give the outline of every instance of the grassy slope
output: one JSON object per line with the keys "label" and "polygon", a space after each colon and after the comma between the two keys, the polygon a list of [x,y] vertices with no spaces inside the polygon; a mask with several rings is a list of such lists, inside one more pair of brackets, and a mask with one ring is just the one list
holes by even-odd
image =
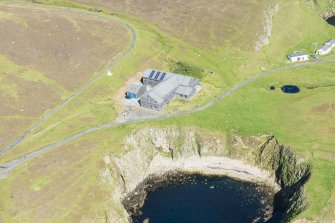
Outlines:
{"label": "grassy slope", "polygon": [[[42,112],[52,106],[56,100],[58,102],[60,97],[69,93],[60,85],[53,80],[48,78],[41,73],[31,69],[16,64],[3,55],[0,55],[0,79],[1,83],[0,90],[0,95],[2,106],[0,118],[1,123],[0,128],[1,141],[0,145],[3,146],[11,140],[14,140],[17,134],[24,131]],[[36,105],[32,106],[28,102],[30,97],[34,97]],[[42,96],[40,91],[44,91],[44,95],[48,95],[48,98]],[[33,96],[32,88],[38,91]],[[8,131],[9,128],[12,131]]]}
{"label": "grassy slope", "polygon": [[[252,44],[244,44],[246,39],[250,42],[254,42],[257,37],[255,30],[260,31],[262,24],[264,9],[268,7],[274,0],[262,0],[254,1],[234,0],[225,0],[221,1],[211,0],[199,0],[195,2],[192,0],[172,0],[163,4],[161,2],[152,0],[121,1],[113,0],[100,0],[96,1],[84,0],[74,0],[68,1],[50,0],[37,0],[40,2],[51,4],[55,3],[67,5],[72,4],[87,4],[93,7],[106,8],[119,13],[125,13],[137,16],[149,23],[155,24],[161,30],[171,34],[186,42],[190,42],[194,45],[215,48],[219,45],[227,45],[233,43],[241,48],[252,48]],[[244,25],[248,22],[248,26]]]}
{"label": "grassy slope", "polygon": [[[130,38],[125,28],[112,22],[102,22],[93,17],[82,16],[74,13],[67,15],[68,10],[58,11],[58,9],[46,11],[36,9],[32,9],[25,5],[18,6],[14,4],[1,4],[0,26],[4,29],[0,33],[1,38],[0,73],[0,100],[2,104],[0,108],[0,148],[2,149],[19,134],[24,132],[31,124],[53,107],[70,96],[74,89],[86,82],[94,75],[97,69],[102,69],[111,57],[116,57],[127,49]],[[116,30],[117,35],[107,35],[106,26],[111,33]],[[75,87],[69,90],[68,85]],[[78,69],[77,64],[83,64]],[[66,15],[58,15],[64,12]],[[48,22],[52,16],[53,20]],[[92,49],[87,48],[88,44]]]}
{"label": "grassy slope", "polygon": [[[330,159],[334,152],[334,143],[331,131],[325,131],[334,125],[334,112],[330,111],[326,115],[317,113],[312,109],[326,103],[334,103],[333,99],[334,87],[318,88],[314,90],[307,90],[305,86],[314,85],[319,86],[325,83],[334,83],[333,65],[329,64],[306,68],[302,68],[272,76],[249,85],[218,104],[207,110],[190,116],[155,122],[149,122],[145,124],[164,126],[196,126],[212,131],[218,131],[226,133],[232,131],[239,134],[249,135],[274,132],[281,142],[292,146],[299,152],[303,154],[313,162],[314,173],[306,189],[311,201],[311,207],[300,216],[316,218],[324,211],[329,199],[334,193],[334,160]],[[281,6],[279,12],[274,18],[274,28],[270,46],[266,47],[260,54],[256,54],[235,49],[219,49],[215,52],[202,49],[187,44],[140,21],[124,18],[136,27],[139,35],[139,41],[135,50],[129,59],[123,62],[113,72],[112,83],[106,81],[107,77],[92,87],[80,98],[72,103],[60,116],[56,116],[47,125],[55,123],[62,118],[67,117],[78,105],[87,106],[87,110],[100,108],[99,104],[93,103],[86,105],[87,97],[94,102],[101,100],[99,96],[109,93],[113,94],[132,73],[147,66],[160,65],[167,55],[193,63],[214,71],[216,75],[208,82],[214,82],[224,90],[236,83],[261,71],[261,67],[268,68],[284,65],[284,55],[292,50],[299,49],[309,52],[313,52],[312,42],[322,42],[335,34],[317,15],[310,12],[302,2],[292,1],[284,1]],[[108,130],[83,138],[77,143],[84,143],[93,144],[91,150],[95,152],[87,155],[87,160],[83,161],[82,168],[89,170],[80,172],[89,180],[84,182],[87,188],[94,187],[99,180],[95,178],[89,178],[90,174],[99,175],[102,154],[108,152],[119,152],[121,137],[131,130],[141,126],[137,124],[114,130]],[[1,213],[2,219],[33,219],[36,213],[29,211],[23,216],[12,214],[21,211],[20,207],[15,207],[9,197],[10,191],[14,191],[17,184],[26,183],[28,187],[33,184],[28,181],[29,177],[35,177],[43,181],[44,175],[22,168],[7,180],[0,183],[7,192],[0,197],[0,205],[9,202],[15,211],[11,212]],[[77,125],[86,127],[77,121],[69,120],[68,124],[39,136],[34,136],[11,153],[0,159],[5,160],[18,155],[27,150],[37,148],[42,145],[58,140],[78,131]],[[52,218],[49,220],[63,220],[78,219],[71,214],[75,212],[83,213],[87,210],[83,202],[69,201],[64,194],[57,202],[50,205],[55,206],[70,202],[73,206],[69,207],[69,211],[60,219]],[[279,90],[269,93],[268,88],[271,83],[278,87],[289,82],[297,84],[304,90],[299,94],[292,96],[283,95]],[[59,149],[63,159],[73,163],[71,150],[63,148]],[[107,202],[108,198],[99,200],[92,198],[89,203]],[[30,166],[43,162],[44,159],[38,159],[31,162]],[[82,182],[73,182],[73,188],[81,188]],[[43,200],[49,192],[45,190],[38,197]],[[18,181],[22,175],[26,175],[27,179],[24,183]],[[50,188],[56,188],[57,182],[50,184]],[[66,167],[59,165],[60,172],[64,171]],[[58,152],[54,151],[45,156],[51,156]],[[287,22],[287,15],[290,15],[290,23]],[[96,209],[98,209],[92,207],[93,217]],[[71,173],[76,174],[79,172],[75,169]],[[102,194],[107,193],[103,186]],[[153,34],[153,28],[159,35]],[[32,186],[26,193],[31,193]],[[74,125],[71,131],[69,125]],[[108,210],[107,206],[100,208]],[[84,163],[93,163],[88,166]],[[112,89],[106,92],[106,88]],[[75,147],[71,144],[69,148]],[[103,214],[97,211],[98,215]]]}
{"label": "grassy slope", "polygon": [[334,11],[335,7],[335,2],[330,0],[314,0],[312,3],[316,9],[317,10],[318,10],[320,14],[323,14],[327,12]]}
{"label": "grassy slope", "polygon": [[[103,133],[96,134],[78,142],[72,143],[66,146],[62,147],[62,150],[54,151],[34,161],[28,166],[23,166],[12,176],[10,181],[0,181],[1,190],[6,193],[1,193],[0,200],[0,222],[75,222],[79,222],[81,218],[83,222],[105,222],[109,215],[124,215],[125,213],[113,203],[109,186],[108,178],[102,176],[105,165],[102,159],[107,150],[111,153],[117,154],[119,146],[111,149],[110,144],[117,145],[115,142],[127,133],[128,129],[118,129],[110,134]],[[94,145],[97,138],[101,143]]]}
{"label": "grassy slope", "polygon": [[[273,132],[281,143],[292,146],[296,151],[312,161],[314,168],[312,178],[307,185],[307,193],[311,202],[311,207],[301,216],[312,217],[319,216],[323,209],[334,192],[335,186],[334,140],[335,110],[330,107],[335,101],[333,96],[335,87],[334,64],[314,66],[303,68],[288,72],[282,72],[277,76],[273,76],[257,81],[206,111],[198,113],[196,115],[175,120],[175,125],[182,126],[190,124],[213,131],[218,131],[231,132],[244,135],[252,135]],[[296,84],[302,88],[302,93],[295,95],[284,95],[278,88],[287,83],[292,84]],[[324,86],[324,83],[333,85],[329,87],[320,87],[312,90],[305,87],[314,86]],[[269,91],[270,84],[276,86],[277,90],[273,91]],[[164,123],[169,124],[174,121],[167,119]],[[318,74],[322,68],[322,79]],[[319,107],[324,108],[319,111]]]}

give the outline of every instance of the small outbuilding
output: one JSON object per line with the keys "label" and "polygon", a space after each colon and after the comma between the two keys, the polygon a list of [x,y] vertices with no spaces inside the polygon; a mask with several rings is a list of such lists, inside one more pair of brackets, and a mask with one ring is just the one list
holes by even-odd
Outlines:
{"label": "small outbuilding", "polygon": [[146,91],[146,87],[142,85],[133,85],[129,86],[127,91],[126,93],[126,97],[129,99],[139,99]]}
{"label": "small outbuilding", "polygon": [[302,52],[297,51],[292,54],[290,54],[286,57],[292,62],[300,62],[309,60],[309,55]]}
{"label": "small outbuilding", "polygon": [[189,99],[190,98],[196,93],[196,89],[192,87],[180,86],[176,89],[176,93],[175,94],[180,97],[183,98]]}
{"label": "small outbuilding", "polygon": [[324,44],[321,48],[316,51],[316,54],[323,55],[329,54],[331,51],[335,46],[335,39],[332,39],[330,40]]}

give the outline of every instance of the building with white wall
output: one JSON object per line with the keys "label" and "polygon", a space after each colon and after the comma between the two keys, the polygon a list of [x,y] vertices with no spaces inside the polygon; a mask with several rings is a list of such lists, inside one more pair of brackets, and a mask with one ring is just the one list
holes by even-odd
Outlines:
{"label": "building with white wall", "polygon": [[290,54],[286,57],[292,62],[301,62],[309,60],[309,55],[302,52],[297,51],[292,54]]}
{"label": "building with white wall", "polygon": [[331,51],[335,46],[335,39],[330,39],[332,40],[327,41],[321,48],[316,51],[316,54],[323,55],[329,54]]}

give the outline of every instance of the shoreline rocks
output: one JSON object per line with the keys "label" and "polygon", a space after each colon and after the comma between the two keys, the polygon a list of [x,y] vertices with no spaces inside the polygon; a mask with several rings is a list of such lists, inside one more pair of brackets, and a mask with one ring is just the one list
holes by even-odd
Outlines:
{"label": "shoreline rocks", "polygon": [[[270,185],[278,192],[275,197],[275,207],[286,212],[284,221],[288,221],[302,211],[307,205],[307,200],[304,194],[304,184],[309,179],[311,172],[311,165],[302,159],[297,157],[289,147],[279,144],[273,135],[254,136],[250,137],[232,136],[226,136],[221,134],[207,133],[200,130],[167,128],[143,128],[125,138],[125,149],[126,153],[119,157],[110,157],[108,167],[112,178],[110,182],[114,189],[113,199],[122,206],[122,201],[152,175],[164,176],[168,172],[178,172],[199,173],[203,175],[222,175],[243,180]],[[124,209],[123,218],[128,215]],[[125,222],[123,219],[118,222]]]}

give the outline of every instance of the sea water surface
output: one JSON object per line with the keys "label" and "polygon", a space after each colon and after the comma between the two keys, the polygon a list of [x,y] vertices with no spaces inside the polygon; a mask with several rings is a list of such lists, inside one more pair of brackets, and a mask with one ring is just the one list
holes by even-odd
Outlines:
{"label": "sea water surface", "polygon": [[148,192],[144,205],[140,210],[140,214],[132,217],[133,222],[138,223],[140,222],[159,223],[219,223],[232,222],[236,223],[261,222],[279,222],[282,216],[281,212],[272,213],[272,205],[274,193],[271,188],[263,185],[261,186],[254,183],[240,181],[227,177],[212,177],[197,175],[182,175],[184,176],[170,177],[153,190]]}
{"label": "sea water surface", "polygon": [[335,26],[335,16],[328,18],[326,21],[331,25]]}

